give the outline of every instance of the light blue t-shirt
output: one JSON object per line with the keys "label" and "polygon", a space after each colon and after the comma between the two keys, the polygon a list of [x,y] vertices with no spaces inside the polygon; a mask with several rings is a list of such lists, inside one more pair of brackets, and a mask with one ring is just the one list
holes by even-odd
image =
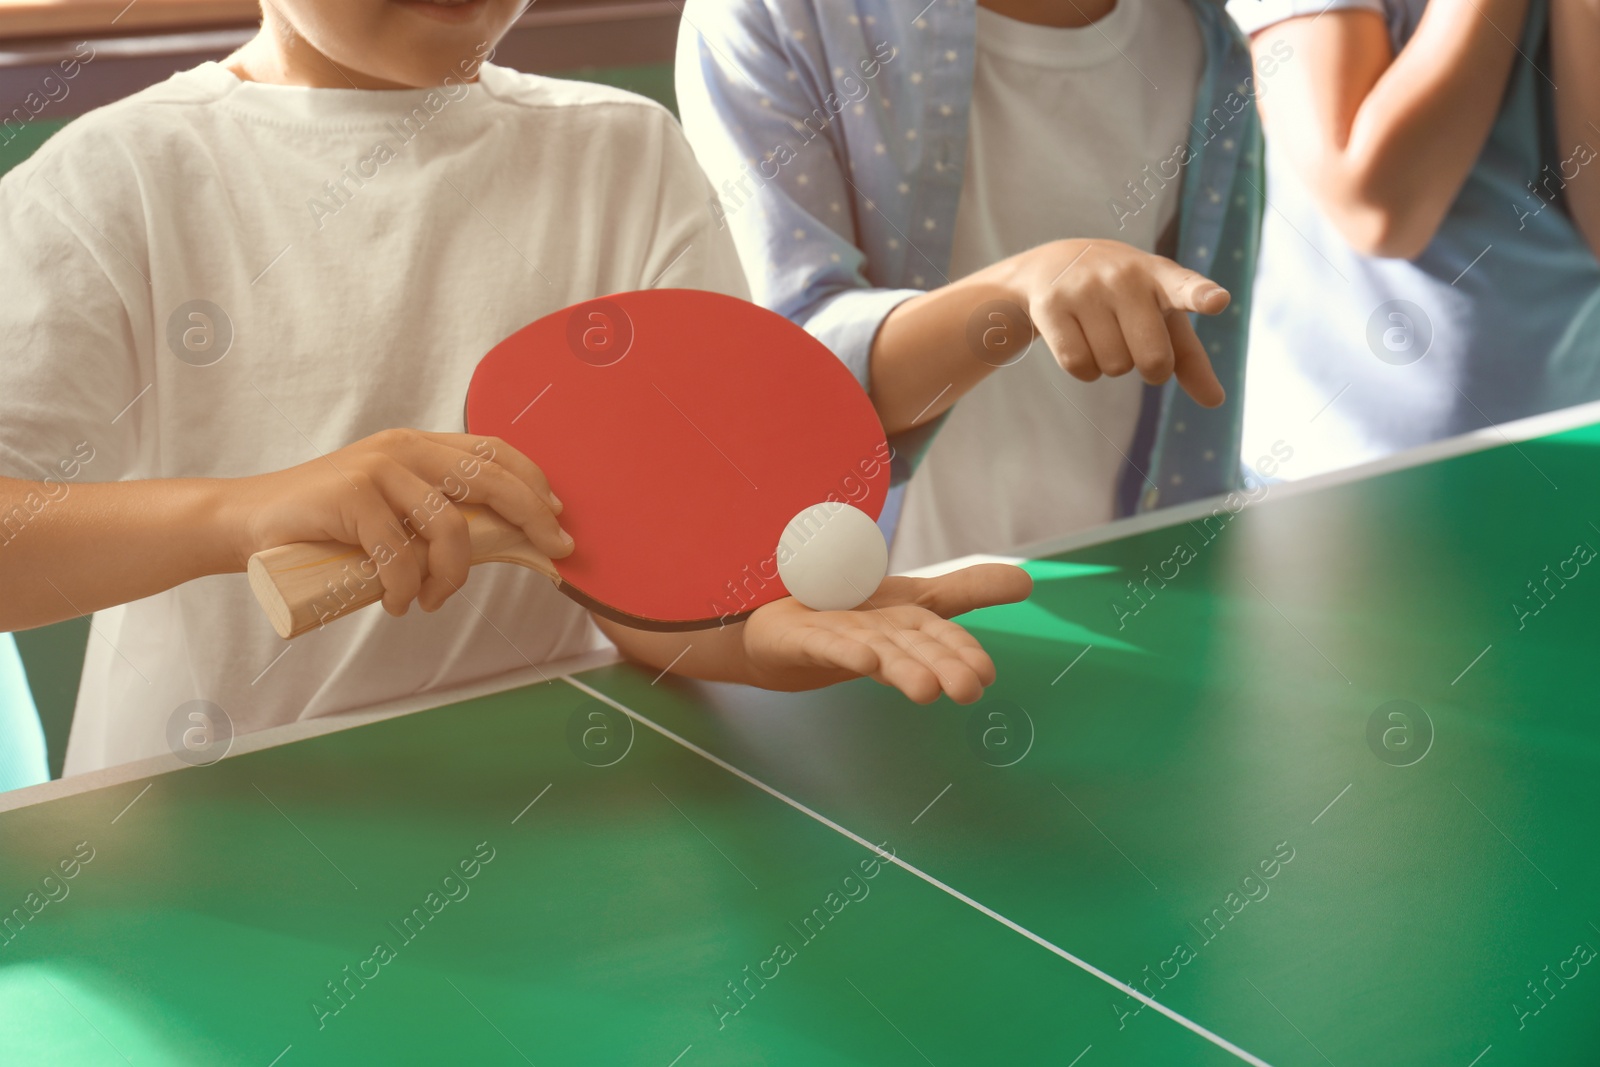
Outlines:
{"label": "light blue t-shirt", "polygon": [[[1244,434],[1246,459],[1274,440],[1287,441],[1296,455],[1281,467],[1285,477],[1298,478],[1564,405],[1600,398],[1600,333],[1574,327],[1574,320],[1600,290],[1600,267],[1557,200],[1560,174],[1572,175],[1574,146],[1555,146],[1546,43],[1548,1],[1533,0],[1498,115],[1479,158],[1431,243],[1416,260],[1381,259],[1356,253],[1332,226],[1268,133],[1268,199],[1252,317]],[[1333,9],[1363,9],[1383,14],[1397,53],[1414,34],[1427,0],[1231,0],[1227,8],[1248,34],[1293,16]]]}
{"label": "light blue t-shirt", "polygon": [[48,780],[45,741],[44,736],[13,636],[9,633],[0,633],[0,792]]}

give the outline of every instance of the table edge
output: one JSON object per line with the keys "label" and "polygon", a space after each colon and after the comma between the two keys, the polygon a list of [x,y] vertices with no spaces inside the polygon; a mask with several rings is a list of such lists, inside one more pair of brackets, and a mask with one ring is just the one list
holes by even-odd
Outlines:
{"label": "table edge", "polygon": [[[1468,454],[1554,435],[1600,422],[1600,400],[1505,423],[1393,453],[1365,463],[1296,480],[1266,480],[1271,488],[1266,497],[1245,507],[1284,497],[1296,496]],[[1019,564],[1209,517],[1231,494],[1226,493],[1117,520],[1073,533],[1024,545],[1006,553],[968,555],[906,571],[911,576],[935,576],[977,563],[992,562]]]}
{"label": "table edge", "polygon": [[[519,669],[468,684],[412,694],[356,710],[301,720],[236,736],[225,760],[303,740],[516,689],[621,662],[622,658],[613,647],[605,647],[537,666]],[[192,766],[170,753],[124,763],[0,793],[0,814],[100,789],[186,769]]]}

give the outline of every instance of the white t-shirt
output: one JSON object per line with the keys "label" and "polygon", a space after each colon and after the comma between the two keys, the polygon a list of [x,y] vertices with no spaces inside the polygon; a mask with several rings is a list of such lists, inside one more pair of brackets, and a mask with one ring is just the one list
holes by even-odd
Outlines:
{"label": "white t-shirt", "polygon": [[[1105,18],[1079,29],[1037,27],[977,8],[977,48],[965,176],[957,214],[949,277],[955,279],[1043,243],[1060,238],[1108,238],[1153,251],[1177,215],[1181,185],[1146,186],[1151,203],[1120,222],[1107,203],[1186,143],[1205,53],[1188,0],[1121,0]],[[1136,373],[1086,384],[1063,372],[1041,340],[1019,362],[994,372],[955,405],[909,485],[891,557],[896,571],[979,551],[1001,551],[1112,519],[1118,478],[1138,422],[1143,382]]]}
{"label": "white t-shirt", "polygon": [[[291,467],[389,426],[460,432],[466,384],[480,356],[530,320],[596,295],[652,286],[748,293],[731,240],[713,224],[709,189],[669,111],[623,91],[484,66],[478,85],[403,91],[309,89],[240,82],[222,66],[208,63],[75,121],[0,184],[0,473],[36,480],[76,466],[76,481],[239,476]],[[207,578],[96,615],[66,761],[69,774],[163,752],[173,710],[196,698],[219,704],[240,733],[471,681],[587,650],[602,642],[586,613],[529,570],[483,566],[440,612],[393,619],[376,607],[286,643],[275,636],[241,573]]]}

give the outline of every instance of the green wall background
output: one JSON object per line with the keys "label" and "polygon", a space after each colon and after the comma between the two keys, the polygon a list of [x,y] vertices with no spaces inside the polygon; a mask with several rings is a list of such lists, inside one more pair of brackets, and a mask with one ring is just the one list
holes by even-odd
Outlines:
{"label": "green wall background", "polygon": [[[15,634],[46,737],[52,778],[60,776],[87,643],[90,638],[90,619],[79,618]],[[630,90],[658,101],[677,113],[671,65],[661,64],[550,72],[552,76],[590,81]],[[0,176],[17,165],[66,124],[66,120],[40,120],[21,128],[13,140],[0,146]]]}

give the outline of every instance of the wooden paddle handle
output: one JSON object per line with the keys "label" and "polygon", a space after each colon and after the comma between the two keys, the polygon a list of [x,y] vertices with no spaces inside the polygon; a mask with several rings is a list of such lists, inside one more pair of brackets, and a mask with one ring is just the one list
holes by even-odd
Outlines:
{"label": "wooden paddle handle", "polygon": [[[247,570],[251,588],[280,638],[292,638],[383,599],[383,587],[372,559],[359,547],[333,541],[293,543],[265,550],[250,557]],[[560,586],[561,579],[548,558],[529,543],[520,529],[490,509],[479,505],[462,505],[458,508],[468,523],[472,565],[488,562],[512,562],[544,574]],[[418,536],[406,545],[426,567],[426,541]]]}

